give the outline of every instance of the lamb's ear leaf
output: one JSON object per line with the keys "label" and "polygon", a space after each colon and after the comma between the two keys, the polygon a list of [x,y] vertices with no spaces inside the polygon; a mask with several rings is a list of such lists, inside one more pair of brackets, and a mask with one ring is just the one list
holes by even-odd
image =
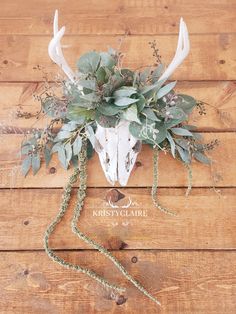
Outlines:
{"label": "lamb's ear leaf", "polygon": [[26,176],[30,169],[32,164],[32,160],[31,156],[28,156],[23,160],[21,170],[22,170],[22,174],[25,176]]}

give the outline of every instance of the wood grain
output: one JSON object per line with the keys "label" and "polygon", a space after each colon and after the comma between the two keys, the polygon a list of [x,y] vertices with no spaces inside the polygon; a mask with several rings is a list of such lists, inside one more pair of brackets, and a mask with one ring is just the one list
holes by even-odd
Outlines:
{"label": "wood grain", "polygon": [[[209,104],[209,106],[205,106],[207,114],[202,116],[199,115],[197,109],[192,113],[190,117],[189,123],[197,126],[200,131],[236,131],[236,82],[232,81],[200,82],[201,81],[189,82],[178,82],[176,89],[176,92],[191,95],[197,99],[205,102]],[[0,119],[2,126],[15,127],[23,128],[23,130],[33,127],[44,127],[48,121],[42,113],[38,122],[35,117],[25,119],[23,118],[18,118],[17,113],[20,112],[27,112],[34,114],[40,110],[40,103],[35,101],[32,95],[41,93],[43,88],[43,83],[37,82],[33,82],[29,83],[0,83]],[[8,132],[20,132],[16,129],[12,130],[9,127]]]}
{"label": "wood grain", "polygon": [[[236,66],[235,54],[236,46],[236,34],[206,34],[202,35],[192,35],[190,39],[191,41],[191,51],[188,57],[173,75],[170,79],[185,80],[235,80]],[[0,57],[0,81],[38,81],[42,80],[42,73],[34,68],[38,65],[42,66],[47,72],[56,75],[58,72],[58,67],[51,62],[48,56],[47,47],[51,37],[49,36],[25,36],[9,35],[0,37],[1,52]],[[177,40],[177,35],[160,35],[154,36],[147,35],[143,36],[128,36],[123,42],[122,47],[122,51],[125,55],[123,66],[135,69],[141,66],[146,66],[155,63],[152,59],[152,52],[148,43],[156,39],[162,56],[163,62],[167,65],[172,59],[176,50]],[[118,48],[120,36],[106,36],[102,35],[96,36],[66,36],[63,40],[63,44],[67,47],[64,50],[65,58],[74,69],[76,62],[81,54],[94,49],[100,51],[107,50],[108,47]]]}
{"label": "wood grain", "polygon": [[[137,279],[152,293],[159,298],[162,304],[160,309],[124,280],[115,268],[96,252],[60,252],[61,256],[74,263],[79,263],[97,271],[113,281],[127,287],[127,291],[124,296],[128,298],[124,304],[118,305],[110,299],[110,294],[83,275],[64,269],[50,261],[44,252],[8,252],[0,255],[0,265],[1,269],[0,282],[1,296],[0,301],[1,311],[5,314],[54,313],[58,314],[71,313],[153,313],[195,313],[219,314],[226,313],[233,313],[236,307],[235,292],[235,283],[236,279],[235,268],[236,253],[224,251],[220,252],[179,252],[137,251],[113,252],[133,276]],[[137,262],[132,264],[132,259],[135,255]]]}
{"label": "wood grain", "polygon": [[[123,199],[116,201],[114,189],[97,189],[88,189],[88,194],[79,224],[81,230],[100,243],[111,249],[149,249],[236,249],[236,240],[234,234],[236,226],[236,189],[222,189],[217,193],[209,189],[198,189],[194,188],[187,199],[185,195],[185,189],[160,189],[159,197],[162,204],[175,211],[179,214],[175,217],[164,214],[157,209],[153,207],[149,189],[118,189],[123,195]],[[0,250],[32,250],[43,248],[42,239],[47,226],[57,213],[61,199],[62,189],[19,189],[15,190],[0,190],[1,203],[0,212]],[[70,207],[64,219],[52,237],[51,244],[56,249],[78,249],[91,248],[75,237],[70,228],[70,223],[73,213],[73,209],[76,199],[75,192]],[[119,206],[114,209],[107,203],[111,196],[113,206]],[[133,202],[127,209],[123,207],[129,204],[129,198]]]}
{"label": "wood grain", "polygon": [[122,34],[126,33],[135,34],[176,34],[178,30],[179,17],[183,16],[187,23],[190,33],[229,33],[236,32],[235,19],[236,6],[234,0],[220,1],[211,0],[207,1],[199,0],[193,0],[189,1],[183,0],[174,1],[170,0],[163,1],[147,0],[108,0],[91,1],[83,0],[71,0],[69,7],[66,1],[50,0],[45,6],[45,1],[22,1],[20,6],[15,0],[9,0],[1,7],[0,18],[0,34],[15,34],[40,35],[50,34],[52,29],[52,19],[56,7],[59,11],[60,25],[66,25],[68,33],[73,35],[82,34]]}
{"label": "wood grain", "polygon": [[[28,175],[25,179],[22,175],[20,169],[20,163],[19,151],[23,135],[11,134],[1,136],[2,147],[0,153],[0,188],[12,188],[16,187],[20,188],[33,187],[60,187],[64,186],[73,170],[65,171],[59,164],[57,156],[54,156],[48,169],[43,164],[36,176]],[[223,187],[235,187],[236,183],[234,159],[236,154],[236,134],[231,132],[227,133],[204,133],[204,137],[206,142],[216,139],[220,140],[220,145],[213,150],[209,154],[214,162],[212,167],[197,162],[193,162],[193,186],[198,187],[210,187],[214,186]],[[179,187],[188,186],[187,173],[186,169],[181,162],[176,160],[169,154],[166,155],[161,151],[159,166],[159,187]],[[142,151],[138,156],[136,165],[128,183],[128,187],[143,187],[152,186],[152,176],[153,172],[152,167],[152,161],[153,151],[147,145],[143,145]],[[97,154],[95,154],[88,164],[88,186],[93,187],[106,187],[111,185],[106,181],[99,162]]]}

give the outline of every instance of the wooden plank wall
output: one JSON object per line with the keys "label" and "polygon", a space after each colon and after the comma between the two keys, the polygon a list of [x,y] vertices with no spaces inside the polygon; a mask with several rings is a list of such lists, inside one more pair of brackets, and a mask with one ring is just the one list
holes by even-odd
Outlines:
{"label": "wooden plank wall", "polygon": [[[1,122],[0,183],[0,312],[5,314],[58,313],[62,314],[87,313],[179,313],[230,314],[236,312],[236,174],[235,170],[236,142],[236,57],[236,4],[235,0],[91,0],[2,0],[0,14],[0,118]],[[162,301],[161,309],[133,288],[106,259],[73,236],[69,226],[73,205],[53,237],[52,244],[59,254],[68,260],[91,268],[113,281],[128,286],[126,303],[117,305],[101,287],[85,276],[61,268],[49,260],[43,250],[42,237],[46,227],[57,212],[61,197],[62,188],[68,176],[54,158],[49,169],[43,168],[36,177],[30,176],[25,179],[20,176],[19,146],[22,139],[21,128],[26,130],[32,126],[34,119],[17,119],[16,110],[36,112],[39,106],[32,98],[32,93],[40,89],[43,73],[34,69],[38,64],[54,74],[59,70],[48,58],[47,47],[52,31],[52,17],[56,7],[60,14],[60,23],[66,25],[67,33],[63,40],[65,55],[72,66],[81,53],[91,49],[105,49],[109,46],[117,47],[122,36],[126,34],[122,49],[126,54],[125,65],[135,68],[150,63],[151,53],[148,42],[156,38],[164,61],[167,65],[174,53],[178,34],[178,20],[183,16],[189,28],[191,44],[191,52],[188,58],[172,77],[179,81],[177,89],[194,96],[210,104],[206,116],[192,115],[191,122],[196,123],[207,140],[220,139],[220,145],[211,155],[214,161],[211,169],[197,163],[193,167],[193,188],[189,198],[184,197],[187,184],[186,170],[176,161],[165,155],[160,156],[160,200],[164,205],[173,209],[178,213],[177,217],[171,217],[160,212],[152,206],[150,195],[152,180],[152,153],[146,146],[141,153],[127,188],[118,190],[124,194],[123,205],[130,196],[133,202],[133,209],[145,211],[144,217],[111,217],[94,216],[94,209],[106,209],[106,196],[111,188],[105,180],[96,156],[89,162],[89,183],[88,196],[80,222],[81,228],[92,237],[113,251],[127,269],[150,291]],[[45,120],[38,122],[37,126],[41,127]]]}

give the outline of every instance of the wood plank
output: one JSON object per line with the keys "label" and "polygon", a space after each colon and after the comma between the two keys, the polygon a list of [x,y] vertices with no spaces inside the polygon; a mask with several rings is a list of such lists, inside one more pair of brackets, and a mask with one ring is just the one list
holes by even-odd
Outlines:
{"label": "wood plank", "polygon": [[[185,189],[160,189],[159,194],[161,203],[179,214],[175,217],[164,214],[153,206],[149,189],[118,189],[124,198],[115,202],[117,194],[115,190],[105,189],[89,189],[85,204],[79,224],[82,230],[92,238],[111,249],[119,249],[123,247],[127,249],[227,249],[236,248],[236,240],[234,235],[236,226],[236,190],[228,188],[221,190],[220,194],[208,189],[193,189],[187,199],[185,195]],[[0,210],[0,250],[30,250],[43,248],[42,238],[47,227],[57,212],[61,201],[62,189],[21,189],[17,190],[0,190],[1,205]],[[73,209],[76,199],[75,192],[70,207],[63,221],[52,236],[51,245],[58,249],[71,249],[92,248],[75,237],[70,228],[70,223],[73,213]],[[113,194],[112,203],[118,208],[112,208],[107,201]],[[129,203],[129,199],[133,203],[127,208],[121,208]]]}
{"label": "wood plank", "polygon": [[192,0],[191,2],[183,0],[174,1],[170,0],[163,1],[147,0],[128,0],[124,1],[120,0],[100,0],[99,3],[95,0],[90,1],[82,0],[71,0],[69,6],[64,0],[51,0],[49,3],[40,5],[40,1],[23,1],[20,6],[15,0],[2,0],[0,16],[0,34],[35,34],[39,35],[51,33],[52,25],[52,18],[56,7],[59,11],[61,24],[66,25],[69,34],[123,34],[127,32],[133,34],[159,34],[176,33],[178,29],[179,16],[183,16],[187,23],[190,33],[228,33],[236,32],[235,20],[236,16],[236,6],[234,0],[220,1],[211,0],[207,1],[199,0]]}
{"label": "wood plank", "polygon": [[[235,58],[236,42],[236,34],[225,34],[223,35],[192,35],[190,39],[191,41],[191,53],[180,68],[175,73],[171,79],[184,80],[234,80],[236,77],[236,62]],[[42,73],[34,69],[35,66],[40,65],[45,68],[46,71],[55,75],[58,71],[58,67],[51,62],[48,56],[47,47],[50,40],[50,36],[25,36],[9,35],[0,37],[1,52],[0,57],[0,81],[38,81],[42,80]],[[128,36],[122,46],[122,50],[126,55],[123,66],[134,69],[152,64],[151,58],[152,54],[148,42],[152,41],[156,39],[164,61],[167,65],[173,57],[176,48],[177,40],[177,35],[162,35],[160,36]],[[108,46],[118,48],[120,36],[86,36],[66,36],[63,42],[67,47],[64,52],[67,60],[72,67],[76,64],[76,61],[81,54],[90,50],[106,50]]]}
{"label": "wood plank", "polygon": [[[0,265],[1,269],[0,280],[1,297],[0,302],[1,310],[3,314],[60,313],[131,313],[172,313],[204,313],[211,314],[234,313],[236,305],[235,294],[235,284],[236,276],[235,269],[236,252],[172,252],[142,251],[118,252],[114,253],[127,269],[139,281],[153,294],[160,299],[162,305],[161,309],[130,285],[114,267],[111,263],[97,253],[81,251],[79,252],[61,252],[60,255],[70,261],[94,269],[114,282],[127,287],[127,292],[123,295],[128,298],[123,305],[117,305],[110,297],[110,292],[106,291],[93,281],[82,274],[77,274],[72,271],[64,269],[50,261],[44,252],[12,252],[0,254]],[[132,257],[137,257],[137,262],[132,264]]]}
{"label": "wood plank", "polygon": [[[236,82],[229,81],[203,82],[183,82],[179,81],[175,90],[180,93],[185,93],[191,95],[197,99],[210,104],[210,106],[206,106],[206,110],[207,114],[203,116],[199,115],[197,110],[191,115],[189,123],[197,125],[199,130],[204,131],[236,131]],[[40,93],[40,91],[43,87],[43,83],[32,82],[30,83],[0,83],[0,118],[1,124],[7,126],[24,128],[37,127],[45,127],[48,119],[44,119],[42,115],[37,123],[35,117],[25,119],[17,117],[17,112],[29,112],[34,115],[40,108],[40,104],[34,100],[33,93]]]}
{"label": "wood plank", "polygon": [[[49,168],[42,167],[36,176],[29,175],[25,178],[21,175],[20,164],[19,150],[23,136],[15,134],[1,135],[1,142],[2,148],[0,152],[0,188],[27,187],[60,187],[64,186],[73,169],[66,171],[59,165],[56,155],[52,161]],[[234,161],[236,153],[236,133],[205,133],[204,136],[206,142],[216,139],[220,140],[220,145],[209,153],[214,162],[212,168],[198,162],[193,162],[193,186],[198,187],[212,187],[213,185],[224,187],[232,187],[236,186],[235,168]],[[161,152],[160,156],[159,175],[159,187],[179,187],[187,186],[187,172],[183,164],[172,157]],[[144,145],[141,152],[137,158],[137,162],[129,181],[128,187],[147,187],[152,185],[152,149]],[[98,160],[97,153],[93,157],[89,162],[88,169],[88,186],[105,187],[109,186],[105,178]]]}

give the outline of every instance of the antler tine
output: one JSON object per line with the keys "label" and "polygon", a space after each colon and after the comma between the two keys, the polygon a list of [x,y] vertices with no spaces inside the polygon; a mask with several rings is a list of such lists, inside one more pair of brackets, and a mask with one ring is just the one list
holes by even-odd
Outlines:
{"label": "antler tine", "polygon": [[74,73],[69,66],[64,57],[62,51],[60,42],[65,32],[65,26],[63,26],[58,32],[58,10],[56,10],[55,13],[54,18],[53,29],[54,35],[50,42],[48,46],[48,52],[50,57],[57,65],[61,67],[63,71],[72,82],[76,81],[75,80],[75,75]]}
{"label": "antler tine", "polygon": [[166,81],[183,61],[187,56],[190,50],[190,46],[188,32],[187,27],[182,17],[181,16],[179,30],[179,35],[177,47],[175,55],[172,61],[169,65],[165,71],[161,76],[158,81]]}

